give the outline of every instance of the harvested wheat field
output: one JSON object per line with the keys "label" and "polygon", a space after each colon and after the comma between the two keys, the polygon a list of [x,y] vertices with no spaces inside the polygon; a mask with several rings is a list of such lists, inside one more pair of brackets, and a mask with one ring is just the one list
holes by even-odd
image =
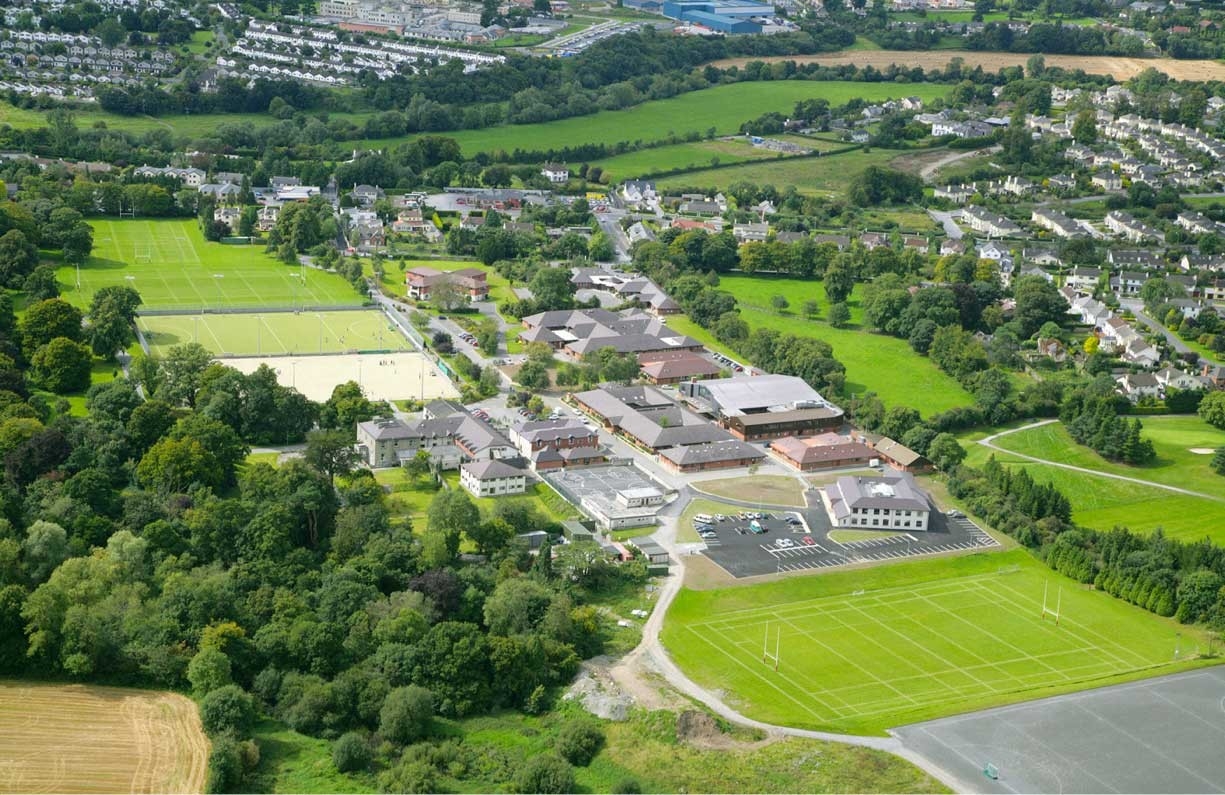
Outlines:
{"label": "harvested wheat field", "polygon": [[78,685],[55,685],[0,681],[0,792],[117,793],[199,793],[204,787],[209,746],[201,727],[195,704],[187,698],[173,693]]}
{"label": "harvested wheat field", "polygon": [[[893,64],[909,67],[919,66],[925,69],[937,69],[946,66],[951,59],[960,58],[969,67],[980,66],[991,72],[1010,66],[1024,66],[1032,54],[954,50],[922,51],[863,50],[796,56],[745,57],[719,60],[711,63],[716,67],[743,66],[753,60],[768,62],[793,60],[798,63],[850,64],[883,68]],[[1100,56],[1044,55],[1046,66],[1082,70],[1087,73],[1112,75],[1118,81],[1128,80],[1148,68],[1154,68],[1174,79],[1196,81],[1225,80],[1225,63],[1211,60],[1180,60],[1165,58],[1136,58]]]}

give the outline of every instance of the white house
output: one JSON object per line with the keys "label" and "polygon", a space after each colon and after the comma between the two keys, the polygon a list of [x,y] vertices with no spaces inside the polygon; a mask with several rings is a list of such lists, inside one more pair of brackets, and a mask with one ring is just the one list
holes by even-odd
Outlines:
{"label": "white house", "polygon": [[541,174],[551,183],[558,184],[567,182],[570,178],[570,171],[567,166],[553,163],[547,163],[542,166]]}
{"label": "white house", "polygon": [[526,489],[526,474],[523,470],[498,460],[487,459],[463,464],[460,468],[460,481],[462,486],[476,497],[491,497],[525,493]]}

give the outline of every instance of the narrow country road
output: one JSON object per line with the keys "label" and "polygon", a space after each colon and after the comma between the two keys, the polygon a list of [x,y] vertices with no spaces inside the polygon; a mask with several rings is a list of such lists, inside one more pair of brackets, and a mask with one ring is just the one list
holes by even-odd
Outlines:
{"label": "narrow country road", "polygon": [[966,150],[949,154],[922,167],[919,172],[919,176],[925,182],[929,182],[940,168],[970,157],[982,155],[1000,151],[1000,147],[994,146],[984,149]]}
{"label": "narrow country road", "polygon": [[1037,463],[1106,478],[1118,480],[1195,497],[1216,501],[1225,502],[1225,497],[1200,492],[1150,481],[1052,461],[1016,452],[996,445],[993,440],[1015,433],[1059,422],[1057,419],[1047,419],[991,435],[978,441],[979,444],[1000,452]]}

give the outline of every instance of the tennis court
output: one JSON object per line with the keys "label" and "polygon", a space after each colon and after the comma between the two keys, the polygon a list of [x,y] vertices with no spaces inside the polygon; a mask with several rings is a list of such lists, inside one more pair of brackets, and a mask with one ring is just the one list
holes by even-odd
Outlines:
{"label": "tennis court", "polygon": [[[1130,673],[1174,664],[1175,632],[1162,621],[1131,606],[1029,566],[879,589],[854,590],[833,596],[711,614],[697,610],[697,599],[668,618],[692,617],[664,635],[666,644],[683,668],[703,684],[734,694],[733,702],[752,717],[796,726],[873,733],[889,726],[1066,690],[1082,689]],[[1044,601],[1061,609],[1060,622],[1042,614]],[[762,659],[776,653],[780,659],[777,670]]]}
{"label": "tennis court", "polygon": [[119,285],[133,287],[141,294],[144,308],[192,311],[203,308],[254,307],[351,306],[360,304],[364,298],[338,274],[281,263],[257,245],[226,245],[206,241],[194,220],[175,219],[157,220],[94,220],[94,254],[79,270],[67,265],[56,270],[64,299],[84,307],[101,287]]}
{"label": "tennis court", "polygon": [[395,328],[381,311],[373,309],[342,311],[245,313],[174,315],[141,315],[138,324],[153,355],[165,356],[171,346],[196,341],[218,356],[270,356],[300,354],[340,353],[358,351],[398,351],[413,350],[412,344]]}

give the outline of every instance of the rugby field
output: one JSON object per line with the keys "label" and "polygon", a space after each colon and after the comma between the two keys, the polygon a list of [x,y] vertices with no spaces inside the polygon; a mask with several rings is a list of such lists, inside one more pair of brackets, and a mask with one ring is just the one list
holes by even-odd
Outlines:
{"label": "rugby field", "polygon": [[394,328],[382,312],[373,309],[340,311],[167,315],[145,315],[138,319],[139,326],[152,354],[164,356],[170,347],[189,342],[197,342],[218,356],[273,356],[295,354],[316,354],[361,351],[401,351],[413,349],[408,340]]}
{"label": "rugby field", "polygon": [[[1192,655],[1201,639],[1194,632],[1053,573],[1023,550],[920,562],[712,591],[681,590],[669,612],[661,639],[683,670],[706,688],[722,692],[730,704],[755,719],[796,727],[865,734],[882,733],[888,728],[925,719],[1179,670],[1203,663]],[[1049,606],[1061,608],[1060,622],[1042,614],[1044,591]],[[778,669],[762,656],[778,649]]]}

